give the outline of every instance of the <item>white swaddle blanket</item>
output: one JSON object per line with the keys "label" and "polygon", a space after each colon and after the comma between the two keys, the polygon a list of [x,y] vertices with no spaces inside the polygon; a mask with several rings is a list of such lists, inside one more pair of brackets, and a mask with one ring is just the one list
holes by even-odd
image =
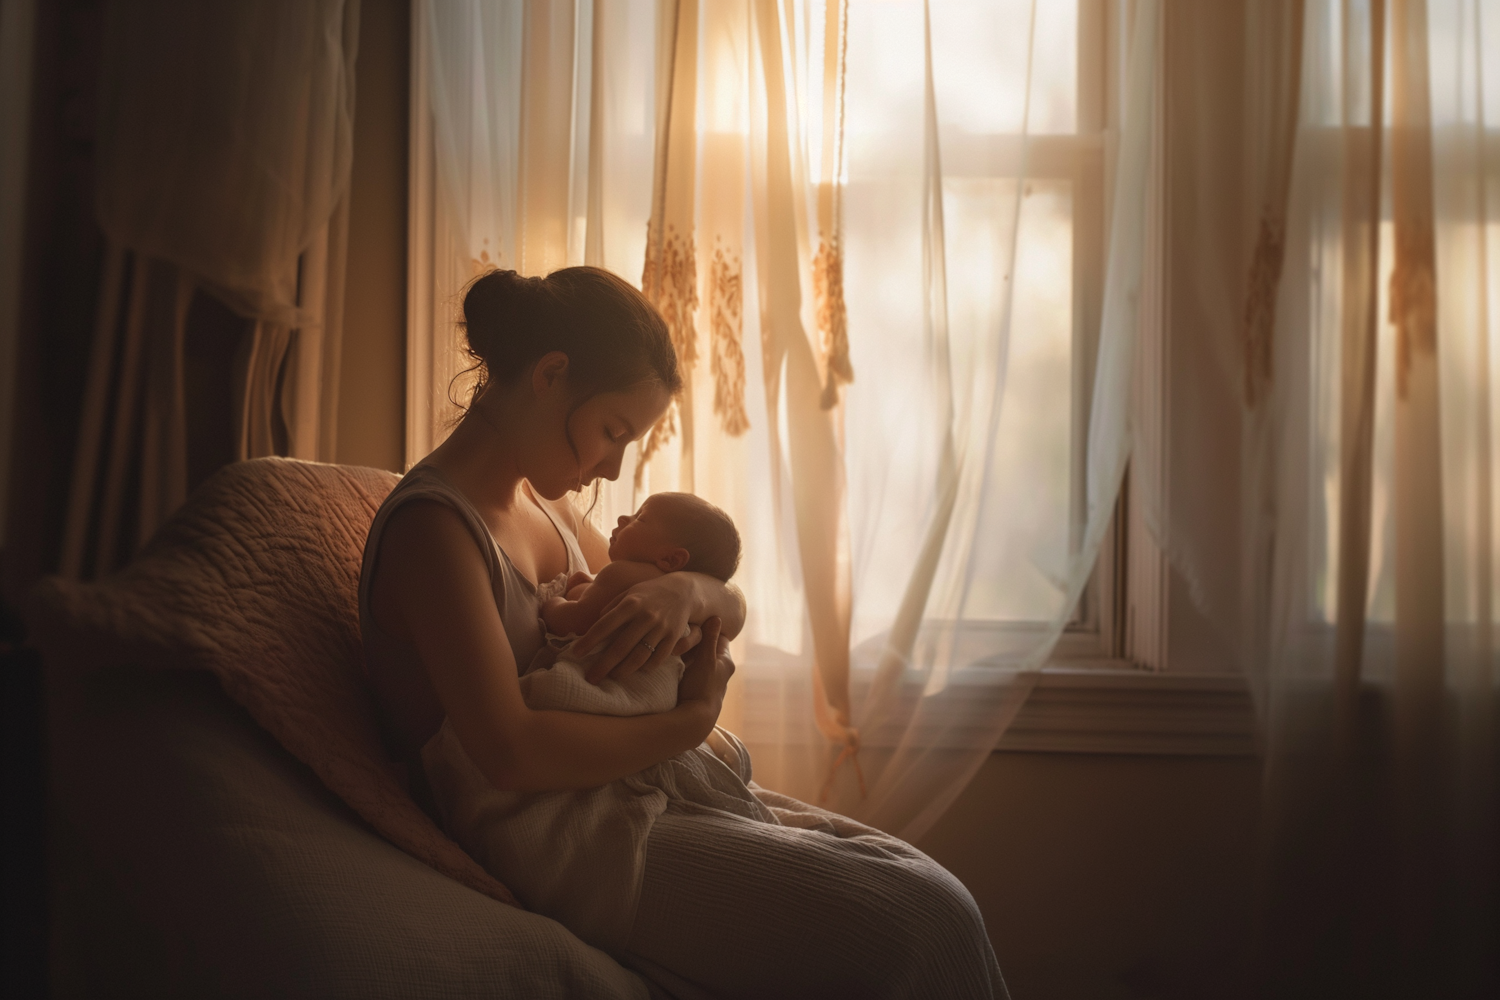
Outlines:
{"label": "white swaddle blanket", "polygon": [[[421,751],[424,769],[447,832],[488,871],[508,886],[525,906],[561,922],[586,942],[618,954],[626,948],[639,899],[647,839],[655,819],[669,809],[722,811],[776,825],[779,820],[748,789],[751,773],[749,754],[737,738],[718,727],[702,745],[634,774],[593,789],[532,793],[499,791],[482,775],[463,750],[447,720]],[[564,645],[551,667],[531,670],[519,679],[529,707],[622,716],[659,713],[674,708],[684,661],[672,656],[651,671],[640,671],[623,682],[608,679],[597,686],[585,680],[585,663]]]}

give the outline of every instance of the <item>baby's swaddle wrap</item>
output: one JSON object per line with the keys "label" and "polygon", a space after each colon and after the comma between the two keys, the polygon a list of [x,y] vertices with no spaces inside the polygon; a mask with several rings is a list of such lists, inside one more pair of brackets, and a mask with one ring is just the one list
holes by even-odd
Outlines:
{"label": "baby's swaddle wrap", "polygon": [[[751,777],[749,754],[736,737],[717,727],[705,744],[634,774],[593,789],[531,793],[499,791],[482,775],[463,750],[447,720],[422,750],[423,765],[446,830],[472,857],[507,885],[528,908],[558,920],[588,943],[619,954],[625,949],[638,903],[648,835],[657,817],[669,809],[722,811],[773,824],[779,821],[746,787]],[[529,707],[621,716],[652,714],[674,709],[684,664],[680,657],[669,657],[650,671],[640,671],[623,681],[607,680],[596,686],[585,680],[586,663],[569,644],[561,647],[552,666],[531,669],[519,681]]]}

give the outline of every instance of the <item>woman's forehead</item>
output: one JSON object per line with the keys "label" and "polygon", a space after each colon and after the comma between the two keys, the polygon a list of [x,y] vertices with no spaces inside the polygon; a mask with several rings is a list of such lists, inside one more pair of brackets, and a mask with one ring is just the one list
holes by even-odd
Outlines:
{"label": "woman's forehead", "polygon": [[638,429],[644,430],[664,412],[670,400],[666,390],[659,383],[646,382],[630,388],[602,393],[598,398],[606,408],[628,418],[638,425]]}

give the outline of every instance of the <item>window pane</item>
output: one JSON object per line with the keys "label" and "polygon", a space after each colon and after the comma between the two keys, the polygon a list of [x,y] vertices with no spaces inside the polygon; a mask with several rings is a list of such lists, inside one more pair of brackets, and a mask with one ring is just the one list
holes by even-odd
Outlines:
{"label": "window pane", "polygon": [[[1015,266],[1016,287],[1009,334],[1009,353],[995,449],[988,477],[989,491],[980,512],[980,525],[1005,526],[1003,531],[982,532],[975,538],[975,572],[965,618],[1041,621],[1055,614],[1061,599],[1071,537],[1073,374],[1073,236],[1071,183],[1064,181],[1030,181],[1022,198]],[[950,182],[945,189],[945,213],[948,220],[948,263],[955,331],[972,331],[971,338],[986,336],[1001,317],[981,298],[1000,297],[1011,276],[986,268],[995,255],[984,246],[1001,228],[985,215],[1010,211],[1012,201],[997,189],[1014,185],[1014,180],[966,180]]]}
{"label": "window pane", "polygon": [[[1032,27],[1033,0],[946,0],[931,5],[935,82],[940,117],[946,127],[973,134],[1019,133],[1027,123],[1032,134],[1076,132],[1077,78],[1077,0],[1035,0],[1035,23]],[[1030,121],[1025,123],[1029,29],[1033,31]]]}
{"label": "window pane", "polygon": [[[844,208],[845,285],[856,379],[845,395],[856,644],[886,628],[899,608],[937,511],[932,485],[938,478],[948,411],[971,467],[987,465],[981,496],[968,495],[958,521],[977,525],[974,539],[940,568],[938,589],[960,577],[951,601],[932,599],[928,616],[1006,623],[1046,622],[1060,611],[1076,515],[1074,472],[1078,406],[1074,314],[1074,181],[1081,152],[1049,139],[1046,180],[1034,156],[1029,180],[1016,178],[1023,161],[1021,133],[1071,133],[1077,128],[1077,3],[1037,2],[1029,122],[1025,118],[1030,1],[942,2],[930,6],[942,176],[942,250],[949,357],[945,360],[927,323],[923,247],[923,8],[920,2],[853,4],[850,11],[847,174]],[[990,424],[994,398],[1001,400],[995,434]]]}

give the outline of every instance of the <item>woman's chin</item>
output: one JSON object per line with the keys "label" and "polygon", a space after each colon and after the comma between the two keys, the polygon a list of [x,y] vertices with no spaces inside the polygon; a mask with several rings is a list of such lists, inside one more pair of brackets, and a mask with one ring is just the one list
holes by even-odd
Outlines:
{"label": "woman's chin", "polygon": [[582,488],[576,481],[565,481],[559,480],[551,483],[532,481],[532,488],[539,496],[549,501],[556,501]]}

